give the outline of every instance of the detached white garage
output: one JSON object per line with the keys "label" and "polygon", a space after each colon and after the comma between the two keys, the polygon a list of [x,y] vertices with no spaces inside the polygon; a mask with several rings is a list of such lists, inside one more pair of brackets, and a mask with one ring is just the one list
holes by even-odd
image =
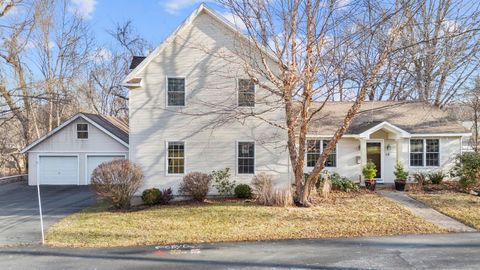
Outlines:
{"label": "detached white garage", "polygon": [[112,117],[93,114],[79,113],[66,121],[61,125],[43,137],[26,147],[21,153],[28,153],[28,173],[29,185],[36,185],[37,181],[42,185],[86,185],[90,184],[90,177],[94,169],[103,162],[118,159],[128,159],[128,124],[126,121]]}

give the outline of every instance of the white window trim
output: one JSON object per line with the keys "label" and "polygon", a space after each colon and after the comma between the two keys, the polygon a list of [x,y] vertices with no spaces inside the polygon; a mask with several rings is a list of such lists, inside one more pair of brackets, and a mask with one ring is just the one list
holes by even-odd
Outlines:
{"label": "white window trim", "polygon": [[[239,140],[241,141],[236,141],[236,146],[235,144],[236,151],[235,166],[236,170],[235,172],[236,176],[253,175],[257,174],[256,173],[256,158],[257,154],[256,145],[255,141],[247,140]],[[253,173],[239,173],[238,163],[239,155],[239,143],[253,143],[254,147],[253,166]]]}
{"label": "white window trim", "polygon": [[[77,140],[88,140],[90,137],[89,131],[90,127],[89,129],[89,124],[87,123],[76,123],[75,127],[76,129],[75,136]],[[80,131],[78,130],[78,126],[79,124],[83,124],[87,125],[87,130],[85,131]],[[78,132],[86,132],[87,134],[87,138],[78,138]]]}
{"label": "white window trim", "polygon": [[[337,168],[338,166],[338,141],[335,145],[334,151],[335,155],[335,166],[325,166],[325,169],[330,168]],[[320,156],[323,152],[323,141],[329,141],[329,139],[313,138],[307,138],[306,141],[306,145],[308,146],[308,142],[307,141],[312,140],[319,140],[320,142]],[[307,161],[308,148],[307,148],[305,152],[305,161]],[[308,166],[308,162],[305,162],[307,168],[314,168],[314,166]],[[333,154],[333,153],[334,152],[330,153]]]}
{"label": "white window trim", "polygon": [[[178,176],[185,175],[187,170],[187,160],[186,156],[187,150],[187,146],[186,141],[178,140],[168,140],[166,141],[165,142],[165,175],[168,176]],[[168,146],[169,142],[182,142],[184,146],[184,158],[183,156],[184,162],[184,172],[182,173],[169,173],[168,170],[168,158],[169,160],[168,151]]]}
{"label": "white window trim", "polygon": [[[165,83],[165,102],[166,108],[183,108],[187,106],[187,83],[186,76],[166,76]],[[168,102],[168,80],[169,78],[176,79],[184,79],[184,87],[185,85],[184,93],[185,91],[184,98],[184,105],[169,105]]]}
{"label": "white window trim", "polygon": [[257,103],[256,101],[257,91],[257,84],[254,83],[254,105],[252,106],[239,106],[239,80],[250,80],[252,79],[244,78],[237,78],[235,79],[236,85],[235,84],[236,90],[236,106],[239,108],[255,108]]}
{"label": "white window trim", "polygon": [[[410,168],[440,168],[441,166],[441,148],[442,150],[441,143],[441,139],[439,138],[411,138],[409,141],[408,146],[409,144],[408,159],[408,164]],[[439,158],[439,165],[437,166],[427,166],[426,157],[427,152],[426,151],[426,140],[438,140],[439,144],[439,152],[438,150]],[[423,147],[422,151],[423,159],[423,166],[412,166],[410,161],[411,157],[411,140],[423,140]]]}

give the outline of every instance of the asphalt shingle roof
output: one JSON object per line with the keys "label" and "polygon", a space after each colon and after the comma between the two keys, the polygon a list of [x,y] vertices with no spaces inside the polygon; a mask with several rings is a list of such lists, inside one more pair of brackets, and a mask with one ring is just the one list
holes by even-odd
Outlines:
{"label": "asphalt shingle roof", "polygon": [[[452,118],[449,113],[438,108],[425,103],[415,102],[370,101],[364,103],[351,125],[346,134],[359,134],[385,121],[413,134],[453,133],[466,133],[471,132],[458,121]],[[352,102],[327,102],[323,108],[314,119],[310,126],[309,132],[314,134],[327,135],[333,134],[342,123],[345,116],[352,105]],[[315,106],[321,106],[320,102]]]}

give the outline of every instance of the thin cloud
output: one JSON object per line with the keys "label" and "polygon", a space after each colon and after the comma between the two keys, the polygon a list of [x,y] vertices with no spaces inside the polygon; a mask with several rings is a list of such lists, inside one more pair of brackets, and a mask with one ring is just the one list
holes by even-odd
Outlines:
{"label": "thin cloud", "polygon": [[97,5],[97,0],[71,0],[70,12],[71,12],[85,19],[91,19],[92,15],[95,10],[95,6]]}
{"label": "thin cloud", "polygon": [[204,2],[213,2],[213,0],[169,0],[160,2],[165,7],[165,11],[171,14],[176,14],[181,10],[187,7]]}

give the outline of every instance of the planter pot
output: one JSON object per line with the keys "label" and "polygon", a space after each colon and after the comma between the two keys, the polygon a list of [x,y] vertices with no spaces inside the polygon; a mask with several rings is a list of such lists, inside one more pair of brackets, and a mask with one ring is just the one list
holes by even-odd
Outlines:
{"label": "planter pot", "polygon": [[376,186],[376,180],[367,180],[366,182],[365,180],[365,185],[368,190],[373,191],[375,190]]}
{"label": "planter pot", "polygon": [[394,181],[395,185],[395,189],[398,191],[403,191],[405,190],[406,182],[407,181],[398,181],[396,180]]}

